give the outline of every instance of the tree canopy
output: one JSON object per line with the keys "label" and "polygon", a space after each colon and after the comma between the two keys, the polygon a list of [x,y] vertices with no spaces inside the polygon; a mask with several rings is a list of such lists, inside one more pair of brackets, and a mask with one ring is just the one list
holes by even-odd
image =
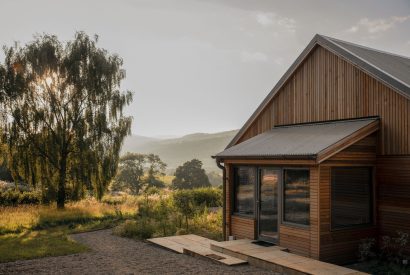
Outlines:
{"label": "tree canopy", "polygon": [[202,167],[202,162],[197,159],[193,159],[190,161],[186,161],[183,165],[178,167],[175,173],[175,177],[172,182],[173,188],[176,189],[190,189],[202,187],[210,187],[211,185],[205,171]]}
{"label": "tree canopy", "polygon": [[151,187],[164,187],[164,183],[159,178],[159,176],[163,176],[166,166],[157,155],[151,154],[146,155],[135,153],[128,153],[123,156],[120,159],[118,172],[110,189],[117,191],[128,191],[133,194],[139,194],[141,191]]}
{"label": "tree canopy", "polygon": [[88,190],[100,199],[117,169],[120,150],[123,140],[130,132],[132,118],[123,115],[123,108],[132,101],[132,92],[120,90],[120,83],[125,77],[125,72],[122,67],[123,61],[118,55],[109,53],[104,49],[97,47],[98,37],[91,38],[83,32],[78,32],[72,41],[62,42],[52,35],[41,35],[22,47],[16,45],[12,47],[4,47],[5,57],[4,63],[0,64],[0,118],[2,133],[0,142],[7,144],[8,166],[14,176],[18,176],[34,186],[39,187],[57,201],[58,207],[62,208],[67,195],[76,198]]}

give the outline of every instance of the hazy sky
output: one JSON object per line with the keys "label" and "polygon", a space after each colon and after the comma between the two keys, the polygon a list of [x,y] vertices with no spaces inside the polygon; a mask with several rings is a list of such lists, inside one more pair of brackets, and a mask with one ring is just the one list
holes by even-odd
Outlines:
{"label": "hazy sky", "polygon": [[134,102],[126,111],[134,117],[133,134],[152,136],[170,136],[198,132],[215,132],[240,128],[285,71],[316,33],[322,34],[405,55],[410,57],[410,0],[394,1],[379,0],[319,1],[198,0],[127,1],[75,0],[66,1],[0,0],[0,44],[12,45],[15,40],[23,43],[30,41],[35,33],[51,33],[63,40],[72,39],[75,31],[83,30],[90,34],[98,34],[100,38],[99,45],[120,55],[124,60],[127,77],[122,88],[134,91]]}

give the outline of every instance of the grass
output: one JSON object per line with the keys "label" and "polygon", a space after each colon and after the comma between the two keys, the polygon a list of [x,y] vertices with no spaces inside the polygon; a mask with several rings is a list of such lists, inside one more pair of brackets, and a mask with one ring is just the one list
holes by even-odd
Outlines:
{"label": "grass", "polygon": [[15,233],[19,233],[25,230],[33,230],[44,229],[64,225],[71,226],[75,224],[82,224],[102,220],[112,220],[132,217],[135,213],[136,209],[136,205],[132,204],[124,203],[120,205],[111,205],[98,202],[94,200],[84,200],[79,202],[69,203],[66,206],[65,210],[58,210],[55,205],[47,206],[30,206],[8,207],[0,207],[0,234]]}
{"label": "grass", "polygon": [[58,256],[83,252],[88,250],[88,248],[71,240],[68,235],[73,233],[77,233],[113,227],[125,219],[134,217],[136,210],[135,201],[125,202],[120,205],[112,205],[103,203],[93,200],[83,200],[83,201],[72,203],[68,203],[64,210],[58,210],[55,205],[45,206],[0,207],[0,262],[4,262],[27,259],[51,256]]}
{"label": "grass", "polygon": [[75,242],[68,237],[65,231],[49,230],[42,230],[40,231],[26,231],[22,233],[5,234],[0,236],[0,262],[8,262],[18,260],[24,260],[42,257],[53,256],[59,256],[88,251],[89,249],[83,245]]}

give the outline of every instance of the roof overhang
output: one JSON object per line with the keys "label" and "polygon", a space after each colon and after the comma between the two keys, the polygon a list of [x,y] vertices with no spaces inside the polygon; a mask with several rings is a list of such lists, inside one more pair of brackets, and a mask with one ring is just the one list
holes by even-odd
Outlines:
{"label": "roof overhang", "polygon": [[366,118],[325,122],[311,123],[275,127],[270,131],[263,133],[241,143],[226,149],[212,157],[223,162],[231,162],[234,160],[249,161],[264,160],[279,160],[283,161],[308,160],[314,163],[319,164],[341,151],[373,133],[379,130],[379,117]]}

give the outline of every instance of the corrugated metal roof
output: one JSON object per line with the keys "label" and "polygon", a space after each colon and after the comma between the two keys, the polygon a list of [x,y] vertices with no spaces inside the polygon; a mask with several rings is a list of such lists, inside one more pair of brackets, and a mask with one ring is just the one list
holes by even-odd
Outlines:
{"label": "corrugated metal roof", "polygon": [[377,50],[352,43],[328,37],[326,38],[328,39],[354,54],[380,70],[388,74],[392,77],[410,86],[410,58],[398,55]]}
{"label": "corrugated metal roof", "polygon": [[245,132],[280,89],[285,84],[288,79],[316,46],[319,45],[346,59],[372,76],[389,86],[402,95],[410,99],[410,58],[384,52],[325,36],[316,34],[307,46],[290,67],[247,121],[228,145],[228,148],[235,144]]}
{"label": "corrugated metal roof", "polygon": [[231,147],[217,154],[215,157],[220,158],[232,158],[236,157],[255,158],[303,158],[314,158],[322,151],[366,126],[379,119],[377,118],[366,118],[362,119],[347,120],[296,125],[275,127],[270,131],[260,134],[237,145]]}

